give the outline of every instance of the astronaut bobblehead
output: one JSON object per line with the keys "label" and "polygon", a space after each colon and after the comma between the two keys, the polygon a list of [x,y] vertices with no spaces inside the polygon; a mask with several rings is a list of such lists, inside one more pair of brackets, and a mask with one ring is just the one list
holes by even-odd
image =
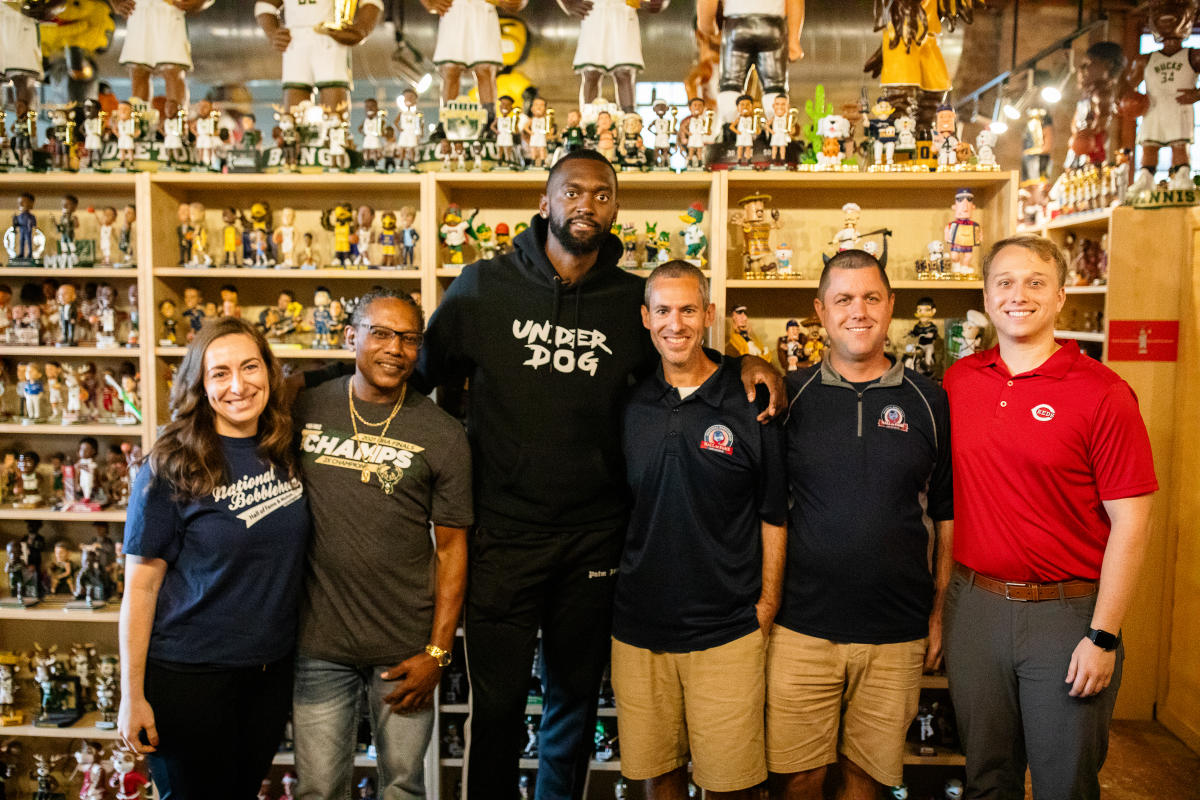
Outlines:
{"label": "astronaut bobblehead", "polygon": [[[328,108],[348,103],[352,80],[350,48],[363,40],[371,33],[382,12],[382,0],[360,0],[356,3],[337,3],[333,0],[257,0],[254,5],[254,14],[259,25],[276,50],[282,53],[282,72],[285,108],[292,108],[311,95],[313,88],[319,89],[319,102]],[[343,7],[349,12],[348,18],[338,19],[335,7]]]}

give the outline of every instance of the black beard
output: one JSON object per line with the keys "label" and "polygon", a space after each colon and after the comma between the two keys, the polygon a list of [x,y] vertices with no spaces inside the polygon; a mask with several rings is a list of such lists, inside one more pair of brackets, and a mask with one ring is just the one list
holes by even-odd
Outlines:
{"label": "black beard", "polygon": [[597,229],[595,233],[587,236],[576,236],[571,232],[569,220],[551,214],[548,227],[551,235],[556,239],[564,250],[572,255],[581,256],[598,252],[605,237],[608,233],[608,229],[602,226]]}

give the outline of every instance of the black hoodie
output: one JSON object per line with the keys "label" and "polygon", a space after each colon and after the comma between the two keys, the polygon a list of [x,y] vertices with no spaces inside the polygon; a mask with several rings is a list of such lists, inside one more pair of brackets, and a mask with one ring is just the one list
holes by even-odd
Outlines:
{"label": "black hoodie", "polygon": [[514,252],[466,266],[445,294],[429,322],[417,377],[418,385],[432,386],[470,378],[468,433],[473,451],[477,525],[502,529],[548,531],[596,530],[624,524],[628,505],[619,430],[621,406],[633,379],[653,369],[658,359],[639,317],[645,280],[620,269],[621,241],[611,234],[604,239],[595,265],[576,284],[564,285],[545,253],[548,221],[535,215],[529,228],[514,239]]}

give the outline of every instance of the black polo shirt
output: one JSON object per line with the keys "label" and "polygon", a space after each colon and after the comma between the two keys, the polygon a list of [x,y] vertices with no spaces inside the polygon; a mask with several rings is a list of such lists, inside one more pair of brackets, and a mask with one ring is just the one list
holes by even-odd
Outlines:
{"label": "black polo shirt", "polygon": [[739,359],[724,358],[717,371],[685,399],[664,380],[662,369],[637,384],[623,413],[623,445],[633,506],[617,583],[613,630],[614,637],[630,645],[659,651],[688,652],[723,645],[758,629],[754,606],[761,592],[762,564],[761,521],[783,526],[787,515],[787,495],[782,427],[777,422],[762,426],[755,418],[765,403],[748,404],[741,380]]}
{"label": "black polo shirt", "polygon": [[820,365],[787,376],[790,404],[785,424],[790,497],[788,552],[782,606],[775,622],[800,633],[841,642],[886,643],[916,640],[927,635],[934,588],[929,565],[932,522],[953,519],[949,413],[946,393],[940,386],[897,362],[881,377],[860,390],[840,376],[825,359]]}

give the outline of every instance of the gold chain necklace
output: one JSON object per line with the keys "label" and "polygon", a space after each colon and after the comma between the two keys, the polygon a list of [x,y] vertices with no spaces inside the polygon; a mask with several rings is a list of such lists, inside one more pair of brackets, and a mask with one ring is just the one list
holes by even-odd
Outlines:
{"label": "gold chain necklace", "polygon": [[[384,439],[392,421],[396,416],[404,401],[407,389],[407,382],[402,387],[400,395],[388,417],[382,423],[371,423],[362,418],[357,411],[354,404],[353,377],[348,381],[348,401],[355,441],[359,440],[358,424],[359,420],[366,426],[374,427],[383,426],[378,438]],[[381,475],[382,487],[385,493],[390,495],[396,480],[384,480]],[[370,482],[371,469],[364,467],[361,471],[361,481],[365,484]]]}

